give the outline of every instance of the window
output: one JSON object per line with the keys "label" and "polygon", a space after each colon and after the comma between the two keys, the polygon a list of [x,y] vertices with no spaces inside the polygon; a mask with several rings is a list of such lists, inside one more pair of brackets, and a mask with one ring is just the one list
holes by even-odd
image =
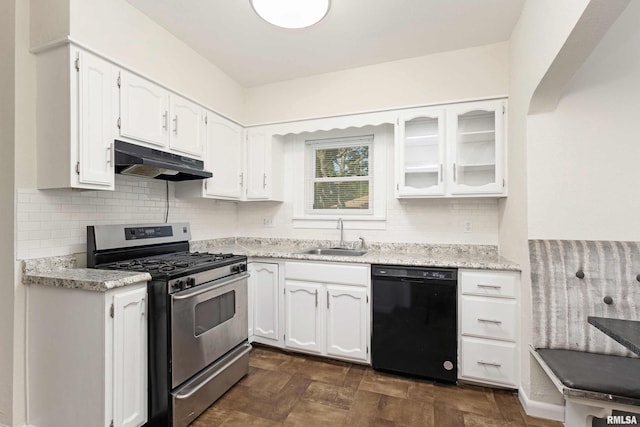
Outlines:
{"label": "window", "polygon": [[373,214],[373,208],[373,143],[374,139],[373,135],[355,137],[315,140],[306,141],[307,163],[307,184],[305,194],[306,214]]}

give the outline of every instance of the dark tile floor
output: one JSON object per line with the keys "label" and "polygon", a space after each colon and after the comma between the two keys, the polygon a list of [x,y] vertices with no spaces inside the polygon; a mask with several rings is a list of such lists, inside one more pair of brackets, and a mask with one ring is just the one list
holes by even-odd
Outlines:
{"label": "dark tile floor", "polygon": [[231,426],[328,426],[333,427],[384,426],[483,427],[514,426],[561,427],[561,423],[526,416],[515,392],[468,385],[445,385],[379,373],[366,366],[283,352],[276,349],[255,346],[250,355],[250,373],[192,423],[190,427]]}

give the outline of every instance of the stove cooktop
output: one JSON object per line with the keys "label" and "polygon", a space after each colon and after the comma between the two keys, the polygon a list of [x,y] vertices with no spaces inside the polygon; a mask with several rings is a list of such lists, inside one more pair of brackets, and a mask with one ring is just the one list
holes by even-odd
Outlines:
{"label": "stove cooktop", "polygon": [[165,277],[168,278],[173,278],[196,273],[221,267],[233,263],[246,260],[245,256],[224,253],[214,254],[198,252],[177,252],[173,253],[138,258],[96,265],[96,269],[125,270],[150,273],[154,279]]}

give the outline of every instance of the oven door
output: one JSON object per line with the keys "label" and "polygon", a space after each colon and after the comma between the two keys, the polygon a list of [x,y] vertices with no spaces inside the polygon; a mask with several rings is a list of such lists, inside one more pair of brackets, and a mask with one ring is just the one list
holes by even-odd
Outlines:
{"label": "oven door", "polygon": [[248,340],[248,318],[247,287],[249,274],[241,273],[182,291],[171,295],[171,346],[172,390],[244,341]]}

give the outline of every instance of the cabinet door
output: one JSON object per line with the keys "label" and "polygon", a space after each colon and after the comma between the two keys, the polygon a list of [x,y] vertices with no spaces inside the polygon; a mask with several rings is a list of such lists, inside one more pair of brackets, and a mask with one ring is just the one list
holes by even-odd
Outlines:
{"label": "cabinet door", "polygon": [[92,55],[79,51],[78,58],[80,69],[78,73],[79,80],[78,85],[78,132],[78,176],[79,184],[87,184],[94,188],[98,186],[112,187],[114,183],[113,148],[113,142],[115,134],[115,119],[112,106],[114,91],[116,84],[113,73],[113,67],[110,63]]}
{"label": "cabinet door", "polygon": [[170,99],[171,101],[171,134],[169,138],[170,142],[169,146],[173,150],[198,157],[201,157],[205,138],[205,110],[198,105],[177,95],[171,95]]}
{"label": "cabinet door", "polygon": [[250,281],[252,284],[254,292],[253,331],[254,337],[261,337],[276,341],[279,341],[278,316],[279,312],[278,307],[278,265],[267,263],[250,263]]}
{"label": "cabinet door", "polygon": [[428,108],[407,111],[399,115],[396,127],[396,140],[397,178],[396,193],[397,197],[404,197],[436,195],[444,195],[444,116],[442,108]]}
{"label": "cabinet door", "polygon": [[487,101],[489,102],[467,103],[449,107],[447,111],[449,124],[448,133],[448,140],[451,152],[451,177],[450,186],[451,194],[473,194],[492,193],[499,194],[504,193],[504,123],[505,105],[503,101]]}
{"label": "cabinet door", "polygon": [[366,288],[351,286],[326,285],[326,306],[327,310],[326,325],[326,354],[330,356],[344,357],[366,361],[368,353],[368,300]]}
{"label": "cabinet door", "polygon": [[113,320],[114,324],[113,331],[113,419],[115,427],[131,427],[143,425],[147,419],[147,323],[145,314],[146,286],[131,290],[124,290],[113,294]]}
{"label": "cabinet door", "polygon": [[267,165],[270,160],[270,155],[269,142],[265,133],[249,129],[248,133],[247,144],[247,199],[252,200],[264,200],[269,198],[269,179]]}
{"label": "cabinet door", "polygon": [[169,119],[169,99],[168,92],[159,86],[133,74],[122,71],[121,75],[120,104],[120,135],[132,139],[163,147],[167,146]]}
{"label": "cabinet door", "polygon": [[319,284],[308,282],[288,280],[285,283],[285,346],[289,348],[303,350],[308,352],[321,353],[322,349],[322,344],[321,340],[322,336],[321,311],[323,297],[322,286]]}
{"label": "cabinet door", "polygon": [[206,180],[205,195],[215,198],[237,200],[242,197],[242,191],[244,183],[242,127],[215,114],[209,112],[207,121],[206,169],[213,172],[213,177]]}

